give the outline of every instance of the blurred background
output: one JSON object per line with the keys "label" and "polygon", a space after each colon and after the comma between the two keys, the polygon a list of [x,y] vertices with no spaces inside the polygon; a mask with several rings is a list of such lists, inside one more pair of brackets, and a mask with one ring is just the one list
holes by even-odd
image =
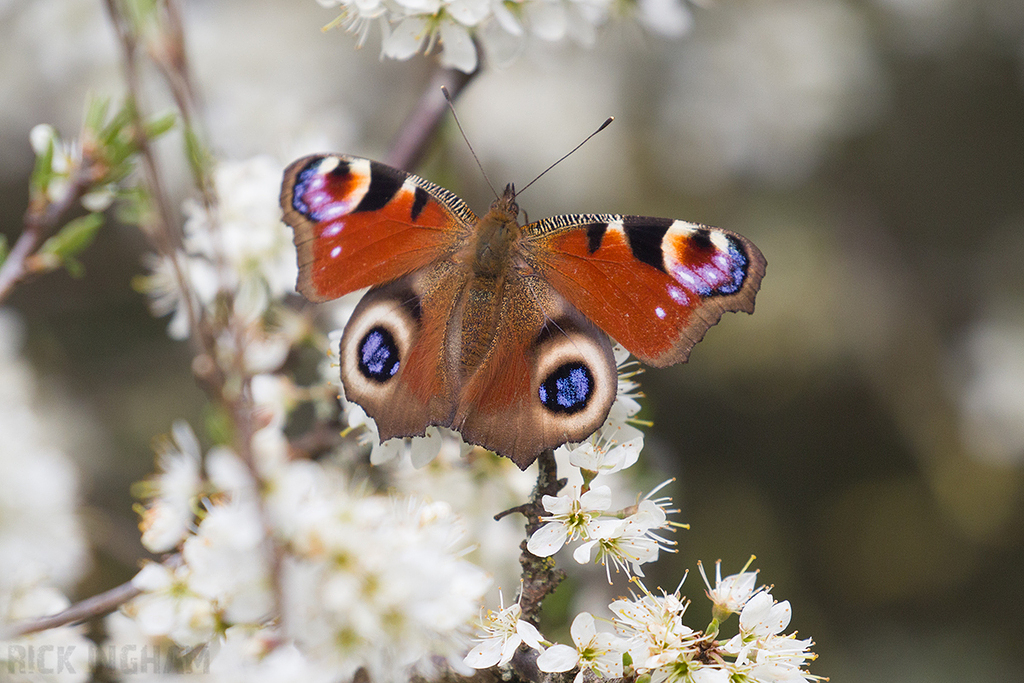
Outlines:
{"label": "blurred background", "polygon": [[[494,184],[526,182],[613,114],[617,122],[538,183],[520,201],[532,220],[561,212],[611,212],[669,216],[729,228],[752,239],[769,259],[755,316],[729,315],[695,348],[688,365],[644,373],[645,417],[654,421],[643,456],[653,481],[678,476],[673,493],[691,530],[678,533],[680,553],[660,561],[648,583],[673,588],[685,567],[721,558],[731,574],[754,552],[763,578],[794,605],[794,628],[817,642],[813,672],[836,681],[1001,681],[1017,679],[1024,664],[1024,234],[1024,4],[1017,0],[722,0],[692,8],[692,28],[678,41],[653,36],[627,21],[611,21],[591,48],[534,40],[509,65],[493,65],[472,81],[457,104],[467,132]],[[94,567],[71,592],[80,598],[128,579],[141,556],[129,485],[153,471],[152,440],[180,417],[201,424],[204,398],[192,380],[188,345],[171,340],[131,282],[144,271],[145,240],[132,229],[108,225],[84,257],[85,277],[53,274],[18,287],[1,320],[35,374],[35,410],[77,469]],[[420,56],[401,63],[380,60],[378,35],[357,51],[352,35],[318,30],[338,14],[309,1],[211,0],[184,4],[186,34],[212,148],[225,160],[269,154],[282,164],[305,152],[330,150],[380,158],[427,83],[433,62]],[[68,138],[76,136],[87,92],[120,97],[123,89],[115,40],[99,1],[89,0],[0,0],[0,229],[13,242],[19,231],[33,162],[28,133],[36,123],[51,123]],[[457,133],[447,125],[418,173],[451,189],[482,211],[491,196]],[[184,168],[170,169],[182,200],[187,190]],[[155,89],[147,106],[159,111],[163,95]]]}

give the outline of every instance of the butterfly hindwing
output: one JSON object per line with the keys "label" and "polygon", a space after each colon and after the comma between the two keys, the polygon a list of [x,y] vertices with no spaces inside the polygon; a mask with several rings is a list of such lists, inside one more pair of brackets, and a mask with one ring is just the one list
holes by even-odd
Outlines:
{"label": "butterfly hindwing", "polygon": [[470,235],[477,218],[464,202],[450,192],[419,177],[371,160],[338,154],[308,156],[295,161],[285,171],[281,195],[285,221],[293,227],[299,267],[298,290],[310,301],[326,301],[358,289],[394,280],[432,263],[457,249]]}
{"label": "butterfly hindwing", "polygon": [[691,349],[726,311],[753,312],[755,296],[767,264],[762,254],[748,239],[729,231],[670,219],[602,214],[556,216],[524,227],[524,247],[534,268],[556,289],[602,329],[646,364],[661,367],[686,360]]}
{"label": "butterfly hindwing", "polygon": [[340,344],[341,374],[347,399],[359,404],[376,420],[382,442],[388,438],[423,435],[427,426],[432,424],[451,425],[458,396],[458,369],[446,342],[453,307],[465,280],[449,262],[440,262],[431,267],[411,274],[391,283],[372,288],[360,301],[346,326]]}
{"label": "butterfly hindwing", "polygon": [[468,441],[509,456],[523,470],[543,451],[571,441],[583,441],[603,423],[615,398],[617,387],[616,367],[609,338],[548,284],[536,278],[513,277],[504,283],[497,326],[487,354],[461,387],[459,405],[451,425]]}

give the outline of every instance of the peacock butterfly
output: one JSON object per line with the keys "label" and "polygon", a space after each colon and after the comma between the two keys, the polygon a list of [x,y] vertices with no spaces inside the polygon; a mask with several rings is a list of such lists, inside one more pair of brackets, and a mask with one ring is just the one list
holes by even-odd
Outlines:
{"label": "peacock butterfly", "polygon": [[345,328],[340,347],[341,375],[346,395],[376,420],[381,440],[424,434],[429,424],[453,427],[468,441],[509,457],[523,470],[544,450],[587,437],[602,425],[616,396],[617,376],[610,336],[648,365],[661,367],[685,361],[692,347],[727,310],[751,312],[767,261],[748,239],[729,231],[671,219],[605,214],[567,214],[519,226],[515,188],[510,184],[481,219],[455,194],[417,176],[364,158],[328,153],[301,158],[285,169],[281,197],[285,221],[293,228],[299,268],[297,288],[309,301],[322,302],[370,286]]}

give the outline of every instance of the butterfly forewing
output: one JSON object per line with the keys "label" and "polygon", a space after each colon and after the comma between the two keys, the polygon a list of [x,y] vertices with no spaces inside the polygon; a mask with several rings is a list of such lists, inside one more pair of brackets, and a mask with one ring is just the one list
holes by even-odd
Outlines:
{"label": "butterfly forewing", "polygon": [[457,249],[468,238],[477,219],[471,210],[455,195],[419,177],[367,159],[335,154],[304,157],[291,164],[285,171],[281,199],[285,222],[293,227],[299,267],[298,289],[310,301],[326,301],[361,288],[391,281],[430,264]]}
{"label": "butterfly forewing", "polygon": [[602,214],[580,214],[553,217],[524,227],[524,246],[529,262],[549,283],[602,329],[641,360],[657,367],[685,361],[693,347],[727,310],[753,312],[754,298],[765,270],[765,258],[749,240],[729,231],[670,219]]}

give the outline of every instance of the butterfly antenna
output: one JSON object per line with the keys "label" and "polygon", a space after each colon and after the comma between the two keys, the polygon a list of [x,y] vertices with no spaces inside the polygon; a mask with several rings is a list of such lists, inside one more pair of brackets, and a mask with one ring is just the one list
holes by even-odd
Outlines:
{"label": "butterfly antenna", "polygon": [[526,185],[517,192],[517,196],[521,195],[523,192],[538,180],[545,174],[564,160],[576,151],[592,138],[602,131],[614,121],[614,117],[610,117],[602,123],[600,127],[591,134],[570,151],[556,161],[547,168]]}
{"label": "butterfly antenna", "polygon": [[485,180],[495,196],[495,199],[499,197],[490,181],[465,132],[458,117],[450,94],[446,86],[441,85],[441,90],[451,111],[456,124],[483,176]]}

